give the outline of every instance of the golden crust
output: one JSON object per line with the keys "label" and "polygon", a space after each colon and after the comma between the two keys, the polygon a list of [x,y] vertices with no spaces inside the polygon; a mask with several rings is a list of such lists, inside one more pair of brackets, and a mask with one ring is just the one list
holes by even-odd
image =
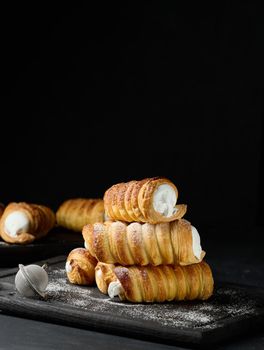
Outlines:
{"label": "golden crust", "polygon": [[158,186],[162,184],[168,184],[174,189],[177,199],[178,195],[178,191],[175,185],[169,180],[165,178],[157,177],[155,178],[147,178],[140,181],[132,181],[125,183],[121,183],[114,185],[107,190],[104,195],[104,204],[106,215],[113,220],[119,220],[129,222],[137,221],[138,222],[148,222],[154,224],[162,222],[170,222],[183,217],[187,210],[187,206],[183,204],[181,205],[176,205],[176,211],[172,216],[167,217],[156,211],[153,206],[153,195]]}
{"label": "golden crust", "polygon": [[[50,230],[55,226],[55,215],[53,211],[49,208],[45,206],[41,205],[34,204],[30,204],[23,202],[18,203],[10,203],[5,209],[0,221],[0,230],[1,238],[5,241],[9,243],[23,244],[27,244],[32,242],[37,239],[39,239],[47,235]],[[28,232],[22,232],[17,235],[17,237],[12,237],[5,232],[5,218],[14,211],[20,211],[26,214],[29,220],[29,227]]]}
{"label": "golden crust", "polygon": [[202,252],[200,259],[197,259],[193,253],[191,224],[186,220],[180,219],[169,223],[163,223],[154,225],[147,223],[142,224],[136,222],[129,224],[120,221],[114,222],[97,223],[93,225],[86,225],[83,229],[83,237],[90,252],[98,261],[113,264],[120,264],[125,266],[132,265],[139,265],[144,266],[150,264],[155,266],[173,264],[187,265],[198,263],[203,259],[205,252]]}
{"label": "golden crust", "polygon": [[95,280],[95,267],[98,261],[84,248],[75,248],[68,255],[66,264],[70,267],[71,271],[66,270],[67,276],[70,282],[74,284],[81,285],[92,285]]}
{"label": "golden crust", "polygon": [[[119,204],[122,209],[119,210],[122,212],[122,217],[128,218],[128,222],[135,221],[137,221],[137,216],[135,215],[134,214],[132,207],[132,194],[134,186],[134,185],[137,181],[134,180],[129,182],[124,185],[125,191],[124,198],[124,202]],[[110,202],[109,208],[111,207],[111,203]]]}
{"label": "golden crust", "polygon": [[81,232],[84,225],[91,223],[100,222],[104,222],[104,204],[102,199],[87,199],[78,198],[74,199],[65,200],[58,209],[56,213],[56,219],[58,225],[77,232]]}
{"label": "golden crust", "polygon": [[115,265],[111,264],[107,264],[99,262],[97,263],[95,270],[95,278],[96,284],[98,288],[102,293],[107,294],[108,287],[110,283],[117,280],[116,275],[115,277],[114,271]]}
{"label": "golden crust", "polygon": [[122,291],[119,296],[122,300],[126,300],[137,303],[144,302],[156,302],[188,300],[196,300],[194,299],[204,300],[208,299],[213,293],[214,286],[214,282],[211,269],[207,263],[203,261],[197,264],[186,266],[174,266],[170,265],[152,266],[134,266],[128,267],[118,266],[114,268],[114,273],[122,286]]}

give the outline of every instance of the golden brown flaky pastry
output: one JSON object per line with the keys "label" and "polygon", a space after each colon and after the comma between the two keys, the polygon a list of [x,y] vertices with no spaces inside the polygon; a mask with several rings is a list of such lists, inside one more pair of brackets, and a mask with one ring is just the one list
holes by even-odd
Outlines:
{"label": "golden brown flaky pastry", "polygon": [[[53,211],[49,208],[45,206],[41,205],[34,204],[30,204],[23,202],[18,203],[10,203],[5,209],[0,221],[0,230],[1,238],[5,241],[9,243],[23,244],[27,244],[32,242],[37,239],[39,239],[47,235],[50,230],[55,226],[55,215]],[[29,227],[26,231],[22,230],[14,236],[10,236],[6,231],[5,226],[5,221],[8,215],[17,211],[21,212],[25,214],[29,221]]]}
{"label": "golden brown flaky pastry", "polygon": [[1,218],[5,208],[4,204],[0,203],[0,220]]}
{"label": "golden brown flaky pastry", "polygon": [[[118,294],[120,299],[138,303],[143,302],[159,302],[170,301],[193,300],[195,299],[206,300],[212,295],[214,287],[214,282],[211,269],[205,261],[200,263],[186,266],[174,266],[170,265],[152,266],[132,266],[128,267],[118,266],[113,269],[114,275],[114,279],[105,281],[108,286],[108,292],[110,295],[110,282],[119,283]],[[105,271],[107,267],[98,262],[97,269],[104,267]],[[102,273],[102,279],[106,274]],[[111,266],[108,270],[112,270]]]}
{"label": "golden brown flaky pastry", "polygon": [[114,272],[115,265],[113,264],[108,264],[100,262],[97,263],[95,270],[95,276],[96,284],[98,288],[102,293],[107,294],[108,287],[110,283],[117,280],[117,279]]}
{"label": "golden brown flaky pastry", "polygon": [[145,222],[152,223],[169,222],[183,217],[188,207],[184,204],[180,205],[175,204],[172,215],[166,216],[155,210],[153,202],[155,192],[159,186],[167,184],[175,192],[176,202],[178,197],[178,191],[175,185],[169,180],[165,178],[155,177],[157,178],[149,178],[138,181],[132,181],[125,183],[121,183],[114,185],[107,190],[104,195],[104,203],[106,215],[112,220],[119,220],[129,222]]}
{"label": "golden brown flaky pastry", "polygon": [[176,264],[185,265],[197,263],[203,259],[205,252],[202,251],[199,259],[193,254],[192,229],[191,223],[184,219],[180,219],[169,223],[154,224],[144,223],[145,224],[133,222],[129,224],[119,221],[114,222],[108,221],[104,223],[96,223],[92,225],[85,225],[82,232],[87,248],[90,252],[98,261],[112,264],[131,265],[146,265],[151,264],[155,266],[159,265]]}
{"label": "golden brown flaky pastry", "polygon": [[74,248],[69,254],[67,258],[65,269],[66,269],[67,276],[70,282],[74,284],[83,285],[92,285],[95,280],[95,267],[98,261],[84,248]]}
{"label": "golden brown flaky pastry", "polygon": [[102,222],[104,221],[104,204],[102,199],[89,199],[78,198],[74,199],[70,199],[63,202],[59,208],[56,213],[56,219],[58,225],[77,232],[81,232],[84,225],[89,223]]}

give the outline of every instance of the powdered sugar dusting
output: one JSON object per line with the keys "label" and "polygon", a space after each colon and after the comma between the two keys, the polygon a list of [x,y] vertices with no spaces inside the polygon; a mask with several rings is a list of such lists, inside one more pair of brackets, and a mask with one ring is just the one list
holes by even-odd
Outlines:
{"label": "powdered sugar dusting", "polygon": [[64,267],[57,267],[49,271],[49,283],[47,289],[47,302],[58,302],[77,307],[79,311],[97,312],[125,317],[130,319],[151,321],[161,325],[176,328],[215,328],[225,319],[234,318],[240,316],[253,315],[258,307],[257,301],[249,298],[243,290],[237,289],[231,287],[219,288],[215,291],[214,296],[207,301],[179,302],[144,304],[135,304],[127,302],[121,302],[118,298],[112,299],[101,293],[96,286],[89,287],[73,285],[68,281]]}

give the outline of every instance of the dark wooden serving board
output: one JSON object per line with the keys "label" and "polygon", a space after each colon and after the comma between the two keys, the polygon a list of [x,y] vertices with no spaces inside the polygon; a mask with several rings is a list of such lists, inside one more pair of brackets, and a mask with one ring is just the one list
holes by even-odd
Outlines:
{"label": "dark wooden serving board", "polygon": [[96,286],[90,287],[83,287],[70,284],[67,280],[64,268],[66,256],[61,256],[37,263],[41,266],[45,261],[48,265],[49,281],[46,300],[23,298],[14,289],[14,279],[17,269],[13,269],[0,274],[0,308],[4,313],[55,323],[117,334],[130,337],[146,339],[159,342],[183,345],[202,346],[207,346],[227,340],[235,336],[240,336],[260,328],[264,321],[264,290],[238,285],[216,283],[214,296],[209,301],[180,302],[144,304],[136,304],[121,302],[117,298],[113,300],[99,292]]}
{"label": "dark wooden serving board", "polygon": [[14,267],[18,265],[18,263],[27,264],[31,262],[40,260],[55,256],[62,255],[67,255],[74,248],[79,247],[83,247],[83,238],[81,233],[76,233],[59,227],[54,229],[45,237],[30,244],[21,245],[17,244],[10,244],[0,240],[0,267]]}

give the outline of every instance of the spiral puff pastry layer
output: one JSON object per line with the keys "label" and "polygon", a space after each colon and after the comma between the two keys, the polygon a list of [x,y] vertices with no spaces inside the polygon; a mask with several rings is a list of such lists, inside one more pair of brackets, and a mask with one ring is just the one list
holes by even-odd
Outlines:
{"label": "spiral puff pastry layer", "polygon": [[170,222],[183,217],[187,209],[187,205],[176,205],[178,197],[178,191],[175,185],[169,180],[165,178],[158,178],[149,178],[139,181],[132,181],[125,183],[121,183],[114,185],[105,192],[104,197],[104,203],[106,215],[113,221],[118,220],[129,222],[146,222],[151,223]]}
{"label": "spiral puff pastry layer", "polygon": [[139,223],[134,223],[128,224],[120,221],[112,222],[98,223],[84,226],[82,233],[85,241],[85,246],[98,261],[112,264],[131,265],[146,265],[151,264],[156,266],[161,265],[175,264],[186,265],[198,263],[202,260],[205,254],[202,250],[199,242],[200,238],[198,233],[187,220],[181,219],[168,223],[157,224]]}
{"label": "spiral puff pastry layer", "polygon": [[115,265],[113,264],[109,264],[98,262],[98,263],[95,268],[95,278],[96,284],[98,288],[102,293],[107,294],[109,284],[112,282],[117,281],[117,278],[114,272]]}
{"label": "spiral puff pastry layer", "polygon": [[84,248],[75,248],[68,255],[65,267],[68,279],[71,283],[79,285],[92,285],[95,280],[95,268],[97,264],[97,260]]}
{"label": "spiral puff pastry layer", "polygon": [[[117,296],[122,300],[138,303],[143,302],[156,302],[190,300],[200,299],[201,300],[206,300],[213,294],[214,282],[211,269],[205,261],[200,263],[186,266],[174,266],[170,265],[154,266],[132,266],[128,267],[118,266],[114,267],[103,263],[98,263],[97,268],[97,286],[103,293],[106,289],[99,288],[104,282],[107,287],[107,292],[111,298]],[[113,276],[112,280],[108,276]]]}

